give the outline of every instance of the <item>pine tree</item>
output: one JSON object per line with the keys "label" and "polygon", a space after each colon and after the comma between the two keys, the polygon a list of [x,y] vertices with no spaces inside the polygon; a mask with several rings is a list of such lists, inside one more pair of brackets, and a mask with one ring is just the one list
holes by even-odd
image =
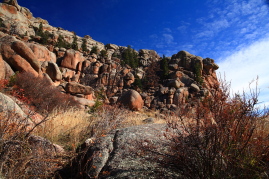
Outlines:
{"label": "pine tree", "polygon": [[83,40],[81,47],[82,49],[82,51],[86,52],[90,51],[87,49],[87,41],[84,37]]}
{"label": "pine tree", "polygon": [[104,57],[102,58],[107,57],[107,51],[105,50],[101,50],[100,53],[100,57]]}
{"label": "pine tree", "polygon": [[43,34],[43,24],[44,23],[40,22],[39,27],[36,32],[37,37],[38,36],[42,36]]}
{"label": "pine tree", "polygon": [[71,44],[72,49],[77,50],[78,50],[78,45],[77,41],[78,39],[75,32],[74,33],[73,39],[72,46]]}
{"label": "pine tree", "polygon": [[163,55],[163,57],[161,61],[160,62],[160,67],[162,71],[162,75],[161,78],[162,80],[167,79],[169,74],[168,61],[169,59]]}
{"label": "pine tree", "polygon": [[62,35],[59,35],[58,40],[56,44],[57,47],[62,48],[60,47],[66,48],[70,48],[71,46],[64,38]]}
{"label": "pine tree", "polygon": [[137,68],[138,66],[138,61],[137,54],[136,54],[134,49],[132,49],[130,45],[128,45],[126,50],[124,51],[122,56],[123,60],[123,64],[126,64],[133,68]]}
{"label": "pine tree", "polygon": [[91,56],[93,53],[96,54],[98,53],[98,49],[97,46],[93,46],[90,52]]}

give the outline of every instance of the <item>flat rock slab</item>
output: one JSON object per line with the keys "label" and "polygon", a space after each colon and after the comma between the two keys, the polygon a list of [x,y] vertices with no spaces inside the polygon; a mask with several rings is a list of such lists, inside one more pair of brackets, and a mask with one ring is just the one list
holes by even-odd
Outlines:
{"label": "flat rock slab", "polygon": [[166,131],[166,124],[145,124],[147,125],[136,126],[115,130],[105,136],[98,139],[93,142],[92,146],[89,147],[87,151],[79,161],[79,165],[73,163],[73,167],[79,166],[83,171],[74,168],[67,169],[64,173],[70,177],[66,172],[76,173],[76,176],[72,176],[72,178],[119,178],[178,178],[179,176],[171,170],[161,165],[162,157],[157,157],[161,155],[151,155],[154,153],[148,151],[153,145],[152,151],[156,152],[165,153],[169,150],[169,142],[164,135]]}

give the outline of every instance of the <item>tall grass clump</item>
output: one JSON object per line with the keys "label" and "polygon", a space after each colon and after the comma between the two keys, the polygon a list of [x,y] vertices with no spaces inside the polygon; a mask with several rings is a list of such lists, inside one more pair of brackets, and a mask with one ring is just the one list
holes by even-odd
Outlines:
{"label": "tall grass clump", "polygon": [[50,114],[51,118],[51,119],[46,121],[36,128],[34,132],[36,135],[41,136],[49,140],[54,143],[58,144],[62,146],[68,151],[72,151],[74,152],[79,145],[83,142],[84,142],[89,132],[89,128],[94,122],[90,117],[88,113],[87,113],[83,110],[75,108],[71,108],[64,110],[58,109],[52,110],[54,111]]}

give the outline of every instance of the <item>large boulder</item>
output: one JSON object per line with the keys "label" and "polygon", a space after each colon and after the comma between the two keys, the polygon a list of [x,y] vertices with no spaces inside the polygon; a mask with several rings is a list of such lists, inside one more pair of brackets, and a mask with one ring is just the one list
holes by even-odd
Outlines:
{"label": "large boulder", "polygon": [[[92,139],[87,140],[94,144],[89,147],[87,151],[83,156],[79,164],[74,163],[71,168],[67,168],[61,171],[63,179],[65,175],[71,178],[107,178],[111,179],[122,178],[180,178],[179,174],[175,173],[168,167],[161,164],[162,159],[153,155],[147,148],[152,145],[156,153],[165,153],[170,150],[168,142],[169,142],[164,136],[166,129],[166,124],[148,124],[120,129],[112,131],[104,137],[102,137],[96,140]],[[80,167],[83,171],[79,170]]]}
{"label": "large boulder", "polygon": [[12,47],[13,50],[23,58],[29,62],[33,68],[34,69],[38,72],[40,72],[41,66],[32,50],[23,42],[21,41],[16,41],[14,42],[13,42],[11,47]]}
{"label": "large boulder", "polygon": [[5,67],[5,78],[8,79],[13,75],[15,74],[15,73],[7,62],[4,61]]}
{"label": "large boulder", "polygon": [[80,97],[73,96],[73,97],[78,103],[82,108],[83,110],[85,107],[86,106],[91,107],[95,105],[95,101],[83,98],[78,98]]}
{"label": "large boulder", "polygon": [[5,79],[6,69],[4,59],[3,61],[1,54],[0,57],[0,80]]}
{"label": "large boulder", "polygon": [[13,100],[8,96],[0,92],[0,112],[2,117],[4,116],[9,118],[10,122],[14,122],[27,125],[30,125],[31,123],[28,119],[28,117],[22,110],[14,100]]}
{"label": "large boulder", "polygon": [[121,97],[119,98],[118,103],[119,103],[124,106],[128,107],[132,110],[138,111],[142,109],[144,104],[144,102],[141,96],[137,91],[133,90],[128,90],[127,92],[123,93]]}
{"label": "large boulder", "polygon": [[44,61],[46,62],[43,62],[41,66],[42,68],[42,70],[43,72],[48,74],[50,78],[54,81],[58,81],[62,80],[62,74],[57,64],[53,62],[49,61]]}
{"label": "large boulder", "polygon": [[17,0],[3,0],[3,4],[4,3],[17,7],[19,9],[20,6],[18,5]]}
{"label": "large boulder", "polygon": [[16,40],[13,36],[6,35],[1,38],[0,39],[0,51],[2,55],[3,60],[7,62],[14,71],[27,72],[31,73],[35,76],[38,76],[40,71],[41,67],[39,63],[36,59],[33,53],[30,48],[25,45],[24,42]]}
{"label": "large boulder", "polygon": [[71,82],[67,83],[65,87],[65,91],[68,93],[75,94],[80,94],[89,95],[93,93],[93,89],[89,86],[85,86],[81,84],[74,82]]}
{"label": "large boulder", "polygon": [[187,102],[189,94],[188,88],[184,87],[182,88],[177,89],[177,90],[174,95],[173,100],[173,104],[177,105],[178,106],[185,103],[186,102]]}
{"label": "large boulder", "polygon": [[210,75],[216,70],[220,67],[216,64],[215,64],[214,60],[209,58],[204,58],[202,62],[203,62],[203,67],[204,65],[203,71],[205,74]]}
{"label": "large boulder", "polygon": [[50,61],[56,63],[56,55],[50,51],[45,47],[37,44],[29,43],[28,45],[33,52],[35,56],[38,60],[39,61]]}
{"label": "large boulder", "polygon": [[65,54],[61,63],[61,67],[63,67],[68,68],[73,70],[77,70],[77,65],[80,61],[84,61],[85,59],[81,54],[81,53],[72,49],[68,49],[70,50],[67,50]]}

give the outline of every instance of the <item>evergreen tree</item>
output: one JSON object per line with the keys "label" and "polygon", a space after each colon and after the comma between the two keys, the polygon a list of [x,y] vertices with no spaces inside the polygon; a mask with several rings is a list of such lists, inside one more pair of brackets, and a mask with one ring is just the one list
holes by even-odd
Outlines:
{"label": "evergreen tree", "polygon": [[43,24],[42,21],[39,25],[39,27],[36,32],[37,37],[38,36],[42,36],[43,34]]}
{"label": "evergreen tree", "polygon": [[88,52],[89,50],[87,48],[87,41],[84,37],[83,40],[81,47],[82,49],[82,51]]}
{"label": "evergreen tree", "polygon": [[100,55],[100,57],[104,57],[102,58],[107,57],[107,51],[105,50],[101,50]]}
{"label": "evergreen tree", "polygon": [[160,62],[160,67],[162,71],[162,75],[161,78],[162,80],[167,79],[169,74],[168,61],[169,59],[163,55],[163,57],[161,61]]}
{"label": "evergreen tree", "polygon": [[71,44],[72,49],[77,50],[78,50],[78,45],[77,41],[78,39],[75,32],[74,33],[73,39],[72,46]]}
{"label": "evergreen tree", "polygon": [[97,46],[93,46],[90,52],[91,56],[93,53],[96,54],[98,53],[98,49]]}
{"label": "evergreen tree", "polygon": [[60,47],[66,48],[70,48],[71,46],[64,38],[62,35],[59,35],[58,40],[56,44],[56,47],[62,48]]}
{"label": "evergreen tree", "polygon": [[132,49],[130,45],[128,45],[126,50],[123,52],[122,56],[123,60],[123,64],[126,64],[133,68],[139,67],[138,66],[138,61],[137,54],[136,54],[134,49]]}
{"label": "evergreen tree", "polygon": [[194,68],[194,73],[196,82],[201,85],[203,84],[202,69],[202,65],[198,62],[196,62]]}
{"label": "evergreen tree", "polygon": [[48,31],[45,31],[44,33],[43,28],[43,24],[42,21],[39,25],[39,27],[36,31],[36,35],[41,37],[40,41],[38,42],[44,45],[47,45],[48,44],[48,40],[51,35]]}
{"label": "evergreen tree", "polygon": [[135,87],[137,87],[141,89],[143,88],[142,80],[137,76],[135,76],[135,80],[133,84],[131,84]]}

